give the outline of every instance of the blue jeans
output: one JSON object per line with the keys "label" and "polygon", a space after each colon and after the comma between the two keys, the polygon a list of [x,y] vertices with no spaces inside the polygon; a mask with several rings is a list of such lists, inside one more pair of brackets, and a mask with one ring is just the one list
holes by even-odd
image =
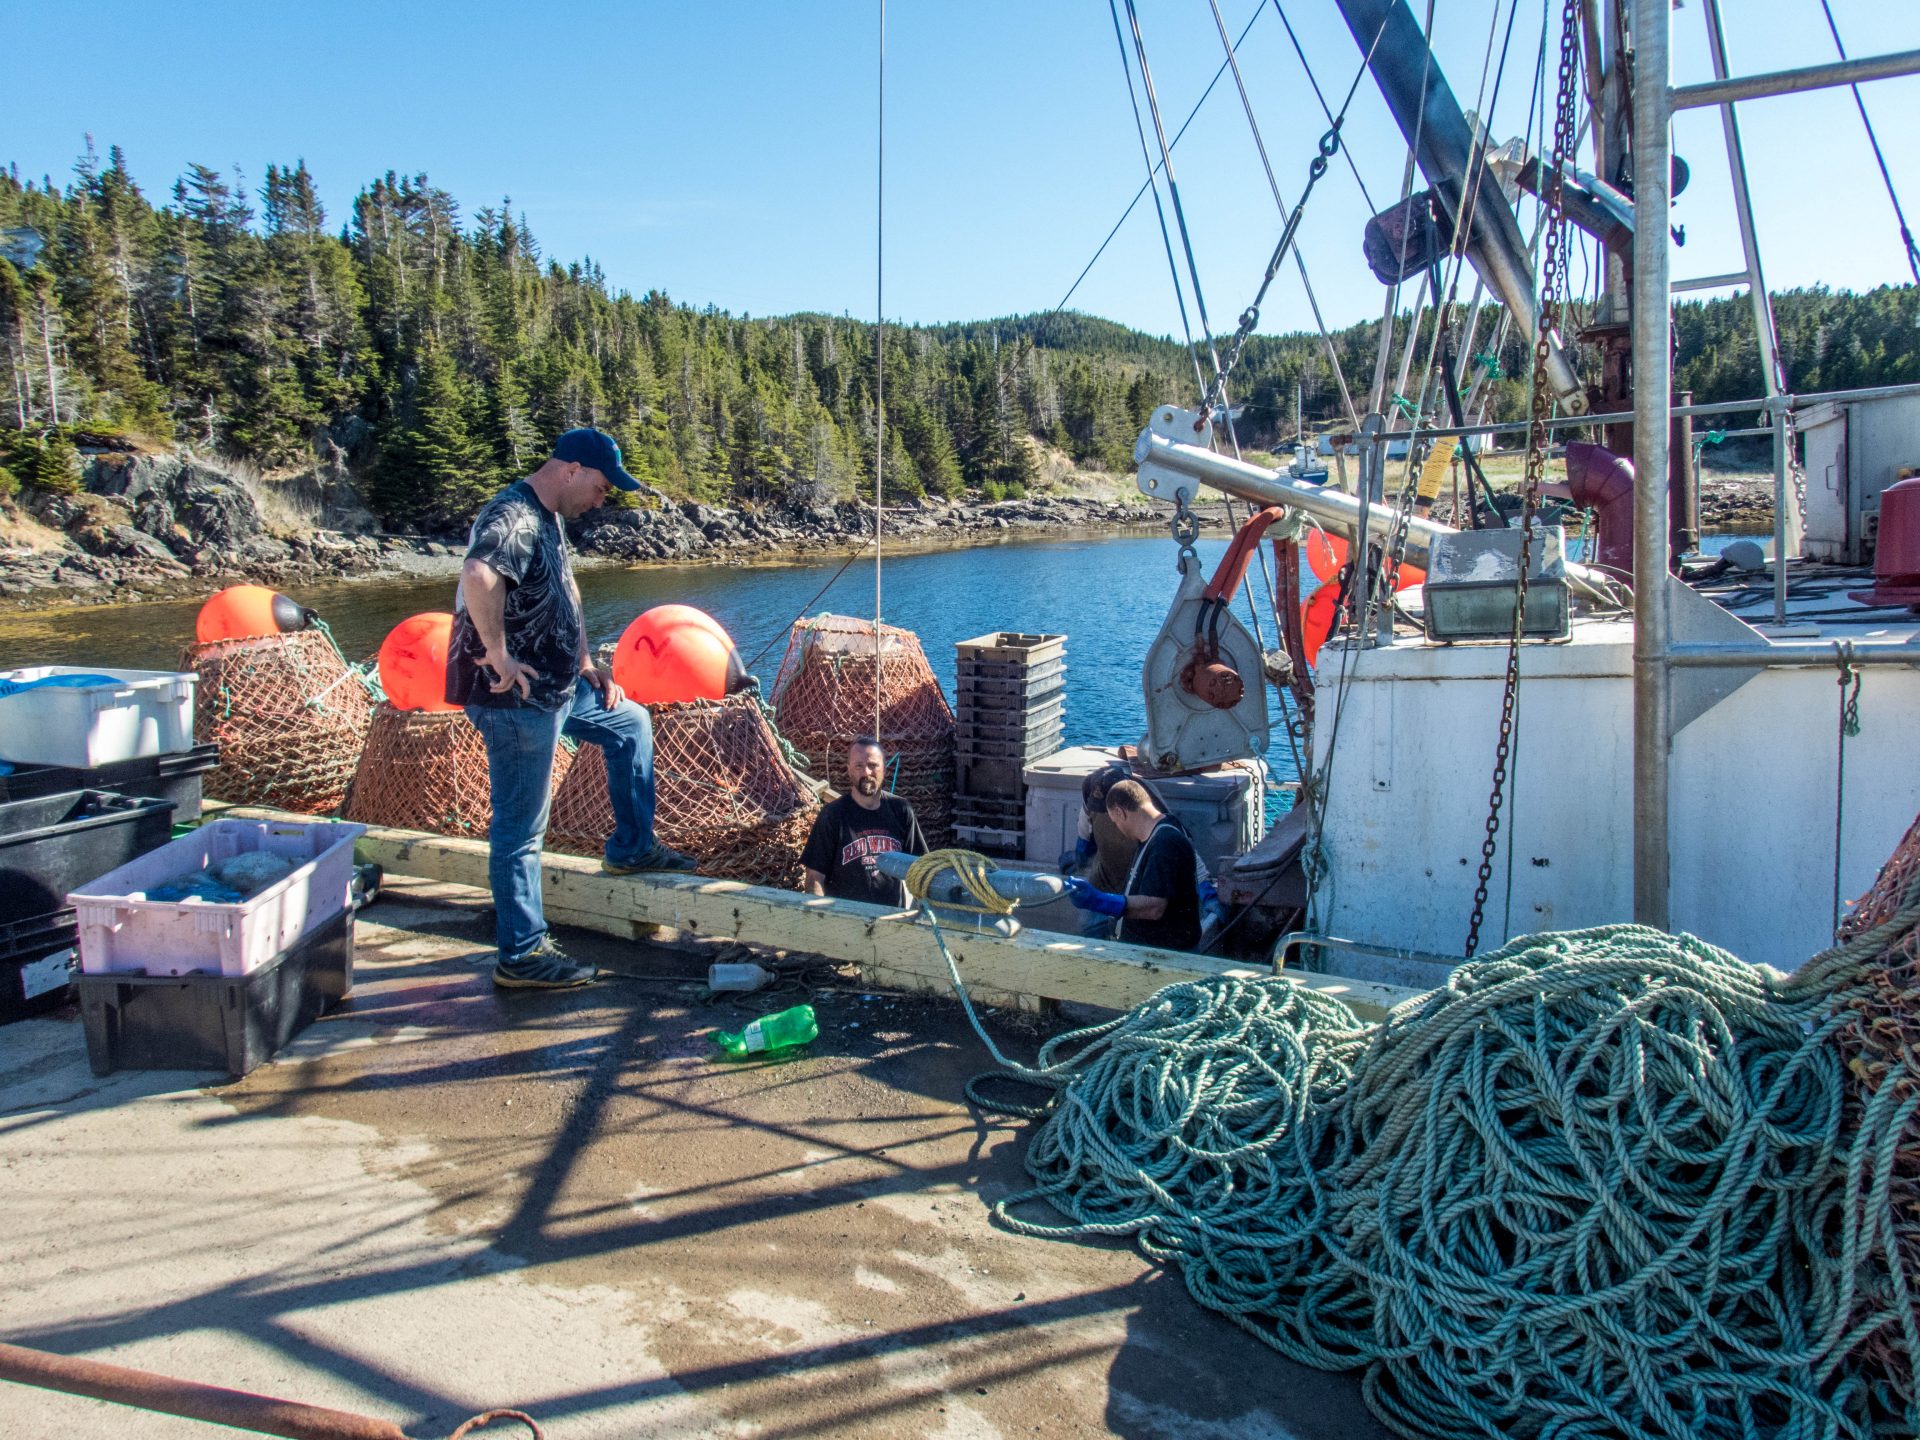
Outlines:
{"label": "blue jeans", "polygon": [[580,678],[569,705],[551,712],[531,707],[467,706],[465,711],[486,744],[492,805],[489,833],[489,880],[496,911],[496,941],[501,962],[512,965],[537,948],[547,931],[542,905],[540,857],[550,811],[552,762],[561,735],[603,748],[609,793],[616,824],[606,847],[607,859],[623,863],[641,859],[654,848],[655,795],[651,717],[645,708],[629,700],[603,710],[597,690]]}
{"label": "blue jeans", "polygon": [[1079,934],[1084,937],[1101,941],[1112,941],[1114,937],[1115,918],[1088,911],[1081,914],[1080,919]]}

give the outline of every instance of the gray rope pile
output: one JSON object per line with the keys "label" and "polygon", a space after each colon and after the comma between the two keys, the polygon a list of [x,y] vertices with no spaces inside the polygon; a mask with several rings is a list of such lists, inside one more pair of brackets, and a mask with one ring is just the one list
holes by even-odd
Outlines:
{"label": "gray rope pile", "polygon": [[[1148,1256],[1179,1266],[1193,1295],[1292,1358],[1330,1370],[1366,1365],[1365,1398],[1383,1421],[1407,1436],[1664,1437],[1803,1440],[1915,1432],[1912,1400],[1864,1371],[1856,1350],[1862,1335],[1900,1330],[1909,1281],[1866,1283],[1887,1268],[1887,1183],[1920,1092],[1909,1088],[1863,1113],[1847,1058],[1865,942],[1820,957],[1792,978],[1746,964],[1693,938],[1625,926],[1525,938],[1457,970],[1450,984],[1363,1028],[1345,1007],[1279,979],[1173,985],[1118,1021],[1051,1041],[1039,1071],[1010,1071],[1056,1090],[1026,1159],[1035,1188],[994,1208],[1001,1224],[1040,1236],[1131,1235]],[[1043,1198],[1071,1221],[1041,1225],[1011,1212]]]}

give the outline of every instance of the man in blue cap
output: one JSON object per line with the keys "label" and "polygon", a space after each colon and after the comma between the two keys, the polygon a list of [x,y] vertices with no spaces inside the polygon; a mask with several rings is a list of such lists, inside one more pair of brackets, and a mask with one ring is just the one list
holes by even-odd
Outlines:
{"label": "man in blue cap", "polygon": [[495,904],[497,956],[492,979],[501,988],[559,989],[588,984],[599,972],[565,956],[551,940],[542,910],[540,858],[551,802],[550,771],[560,735],[602,746],[615,820],[602,866],[610,873],[695,869],[696,861],[659,843],[653,832],[655,798],[651,720],[592,659],[563,523],[603,503],[614,488],[635,492],[641,485],[625,470],[614,439],[595,428],[575,428],[558,438],[550,460],[490,500],[474,522],[458,590],[448,660],[446,700],[462,706],[486,744],[491,794],[489,878]]}

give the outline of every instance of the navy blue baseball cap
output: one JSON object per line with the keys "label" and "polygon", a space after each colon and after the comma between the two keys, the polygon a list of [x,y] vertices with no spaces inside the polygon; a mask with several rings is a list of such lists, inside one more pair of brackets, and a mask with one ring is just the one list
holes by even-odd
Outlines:
{"label": "navy blue baseball cap", "polygon": [[640,482],[623,468],[620,447],[609,435],[595,428],[582,427],[569,430],[560,436],[553,449],[553,458],[570,463],[577,463],[600,472],[621,490],[633,492],[642,488]]}

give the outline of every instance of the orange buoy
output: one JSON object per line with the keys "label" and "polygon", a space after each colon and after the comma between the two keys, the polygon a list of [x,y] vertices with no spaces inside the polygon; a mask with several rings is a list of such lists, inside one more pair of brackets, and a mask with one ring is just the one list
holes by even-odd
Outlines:
{"label": "orange buoy", "polygon": [[670,604],[648,609],[627,627],[616,647],[612,663],[613,677],[630,698],[642,704],[675,703],[698,699],[721,700],[728,694],[732,682],[745,674],[736,649],[725,629],[707,613],[688,605]]}
{"label": "orange buoy", "polygon": [[394,708],[405,711],[447,712],[458,708],[445,700],[447,660],[454,616],[445,612],[426,612],[410,617],[394,627],[379,648],[377,663],[381,684]]}
{"label": "orange buoy", "polygon": [[[1324,581],[1331,580],[1348,561],[1349,547],[1345,537],[1313,529],[1302,543],[1311,569],[1317,579]],[[1397,573],[1395,592],[1424,584],[1426,576],[1423,569],[1402,563]]]}
{"label": "orange buoy", "polygon": [[1337,581],[1329,580],[1319,586],[1303,604],[1302,614],[1303,647],[1308,665],[1313,666],[1322,647],[1331,634],[1337,615],[1340,586]]}
{"label": "orange buoy", "polygon": [[288,597],[263,586],[242,584],[222,589],[205,601],[196,618],[196,640],[203,644],[226,640],[247,639],[306,630],[317,616]]}

